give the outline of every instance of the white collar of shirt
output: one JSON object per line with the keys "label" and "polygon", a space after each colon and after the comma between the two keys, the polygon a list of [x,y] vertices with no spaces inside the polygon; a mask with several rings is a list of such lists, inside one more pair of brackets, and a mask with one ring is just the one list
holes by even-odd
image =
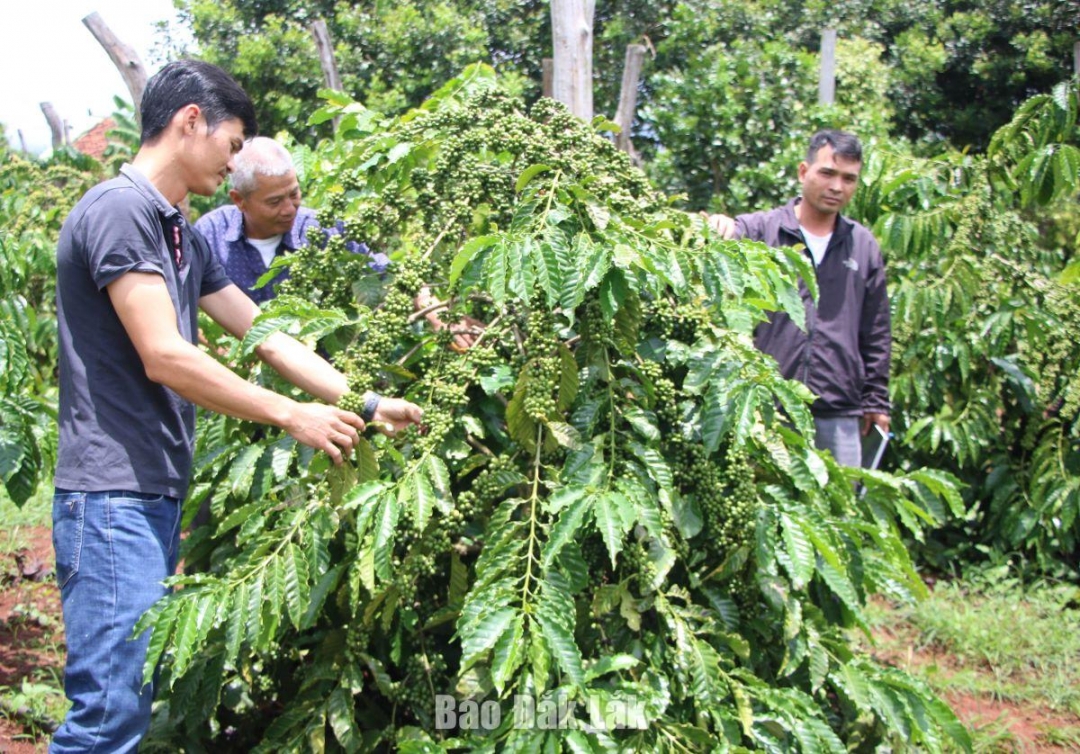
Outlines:
{"label": "white collar of shirt", "polygon": [[800,223],[800,228],[807,246],[813,260],[815,267],[820,265],[825,255],[832,233],[823,236],[819,236],[811,233],[803,226]]}
{"label": "white collar of shirt", "polygon": [[273,259],[283,236],[279,234],[277,235],[263,239],[255,239],[247,238],[248,242],[258,250],[265,265],[268,269]]}

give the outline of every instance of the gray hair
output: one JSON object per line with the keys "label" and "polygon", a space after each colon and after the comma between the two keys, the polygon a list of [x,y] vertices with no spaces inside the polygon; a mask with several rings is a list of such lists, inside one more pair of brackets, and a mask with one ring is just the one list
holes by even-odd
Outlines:
{"label": "gray hair", "polygon": [[286,149],[273,139],[263,136],[256,136],[246,143],[233,160],[234,169],[231,175],[231,186],[242,195],[247,196],[257,189],[257,175],[275,177],[285,175],[294,169],[292,158]]}

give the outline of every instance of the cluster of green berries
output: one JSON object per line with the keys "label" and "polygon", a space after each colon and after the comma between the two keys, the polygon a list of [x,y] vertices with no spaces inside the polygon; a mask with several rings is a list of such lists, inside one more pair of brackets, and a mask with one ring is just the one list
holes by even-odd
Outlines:
{"label": "cluster of green berries", "polygon": [[392,563],[394,572],[393,582],[398,591],[403,605],[412,606],[416,603],[418,592],[418,581],[434,576],[438,571],[436,556],[425,547],[415,547],[402,559],[394,556]]}
{"label": "cluster of green berries", "polygon": [[666,340],[673,340],[685,343],[694,343],[710,321],[709,312],[697,303],[683,302],[676,304],[665,298],[661,298],[651,303],[652,319],[658,326],[660,336]]}
{"label": "cluster of green berries", "polygon": [[594,298],[585,304],[581,322],[581,335],[583,340],[589,341],[600,344],[609,344],[613,341],[614,333],[614,328],[612,320],[604,314],[603,310],[598,300]]}
{"label": "cluster of green berries", "polygon": [[491,458],[467,489],[458,494],[456,507],[465,520],[471,520],[486,514],[502,500],[507,490],[524,480],[510,455],[499,455]]}
{"label": "cluster of green berries", "polygon": [[678,391],[673,381],[665,373],[663,365],[656,361],[644,360],[638,367],[640,373],[651,388],[653,409],[661,421],[670,428],[676,425],[679,419]]}
{"label": "cluster of green berries", "polygon": [[648,547],[646,542],[642,540],[636,540],[623,549],[622,555],[624,572],[634,578],[640,591],[644,593],[653,591],[653,583],[657,576],[658,570],[656,563],[649,556]]}
{"label": "cluster of green berries", "polygon": [[681,466],[680,484],[686,494],[696,498],[705,520],[705,547],[720,560],[752,541],[757,514],[760,504],[754,477],[754,472],[745,449],[732,447],[727,449],[722,466],[707,457],[703,446],[697,443],[683,443],[678,447]]}
{"label": "cluster of green berries", "polygon": [[447,662],[440,653],[429,653],[425,654],[415,651],[406,657],[403,663],[403,678],[393,683],[390,693],[390,700],[413,710],[413,717],[419,717],[415,710],[430,710],[433,704],[432,688],[442,692],[451,687],[447,674]]}
{"label": "cluster of green berries", "polygon": [[561,376],[561,362],[558,349],[559,343],[554,334],[554,320],[550,313],[538,307],[532,310],[528,317],[527,330],[528,334],[524,345],[524,349],[528,359],[524,367],[524,395],[523,408],[530,417],[537,421],[542,421],[552,418],[558,410],[557,394]]}

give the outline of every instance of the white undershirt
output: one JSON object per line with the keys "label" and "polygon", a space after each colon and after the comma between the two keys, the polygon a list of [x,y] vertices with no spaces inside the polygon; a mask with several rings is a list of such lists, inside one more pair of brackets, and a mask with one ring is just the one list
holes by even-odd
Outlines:
{"label": "white undershirt", "polygon": [[801,230],[814,263],[815,267],[820,265],[827,249],[832,233],[823,236],[819,236],[811,233],[803,226],[800,223],[800,230]]}
{"label": "white undershirt", "polygon": [[282,234],[263,239],[247,239],[259,252],[266,267],[269,268],[274,257],[279,244],[282,238]]}

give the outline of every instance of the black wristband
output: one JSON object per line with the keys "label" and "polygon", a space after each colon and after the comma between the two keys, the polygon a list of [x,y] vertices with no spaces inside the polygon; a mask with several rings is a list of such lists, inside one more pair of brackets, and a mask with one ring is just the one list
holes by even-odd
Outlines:
{"label": "black wristband", "polygon": [[364,403],[360,415],[361,419],[365,422],[369,422],[373,420],[376,411],[381,400],[381,395],[369,391],[364,394]]}

